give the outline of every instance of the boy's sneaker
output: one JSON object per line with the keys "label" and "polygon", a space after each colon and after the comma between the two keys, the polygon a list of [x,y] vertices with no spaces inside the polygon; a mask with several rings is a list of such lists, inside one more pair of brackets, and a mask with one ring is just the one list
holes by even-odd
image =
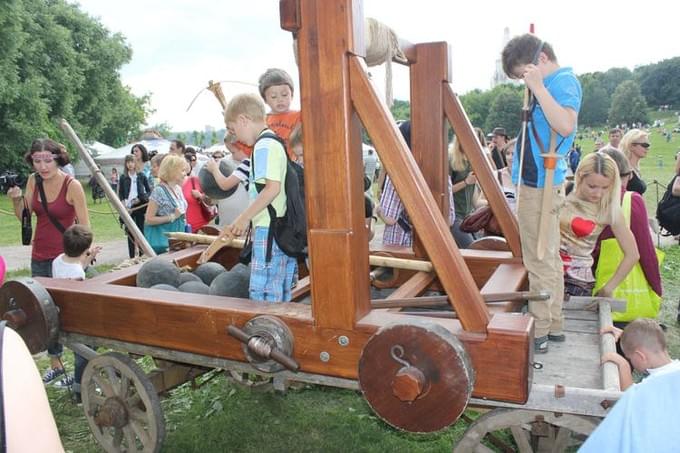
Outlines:
{"label": "boy's sneaker", "polygon": [[53,384],[54,387],[62,389],[72,387],[74,383],[74,379],[72,375],[66,375],[65,377]]}
{"label": "boy's sneaker", "polygon": [[65,374],[65,372],[63,368],[50,368],[43,374],[42,379],[43,383],[46,385],[50,383],[60,376]]}
{"label": "boy's sneaker", "polygon": [[549,352],[548,351],[548,343],[549,339],[547,335],[539,337],[538,337],[534,339],[534,352],[540,354]]}

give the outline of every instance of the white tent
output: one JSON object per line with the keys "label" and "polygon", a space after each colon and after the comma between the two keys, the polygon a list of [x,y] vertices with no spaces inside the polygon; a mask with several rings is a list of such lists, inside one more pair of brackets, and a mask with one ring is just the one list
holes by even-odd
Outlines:
{"label": "white tent", "polygon": [[102,153],[95,157],[95,161],[101,166],[108,165],[115,165],[122,166],[126,155],[131,153],[131,149],[135,144],[140,143],[145,146],[145,147],[149,153],[155,150],[162,154],[170,152],[169,151],[171,141],[164,139],[147,139],[128,144],[124,146],[105,153]]}

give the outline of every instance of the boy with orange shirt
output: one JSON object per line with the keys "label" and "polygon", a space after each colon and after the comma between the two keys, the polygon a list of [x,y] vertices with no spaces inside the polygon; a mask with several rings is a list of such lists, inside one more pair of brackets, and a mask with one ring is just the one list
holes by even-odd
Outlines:
{"label": "boy with orange shirt", "polygon": [[301,121],[301,111],[290,110],[290,105],[293,97],[294,87],[292,79],[286,71],[276,68],[269,68],[260,77],[258,81],[260,95],[271,110],[267,115],[266,121],[269,128],[285,141],[286,145],[286,151],[291,159],[295,161],[295,157],[288,143],[292,131]]}

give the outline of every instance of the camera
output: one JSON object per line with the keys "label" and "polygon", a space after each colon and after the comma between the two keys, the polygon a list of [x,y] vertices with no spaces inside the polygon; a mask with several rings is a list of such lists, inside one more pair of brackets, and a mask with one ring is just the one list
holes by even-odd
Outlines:
{"label": "camera", "polygon": [[4,171],[0,177],[0,192],[6,193],[8,189],[12,187],[21,185],[23,181],[20,175],[15,172],[11,171]]}

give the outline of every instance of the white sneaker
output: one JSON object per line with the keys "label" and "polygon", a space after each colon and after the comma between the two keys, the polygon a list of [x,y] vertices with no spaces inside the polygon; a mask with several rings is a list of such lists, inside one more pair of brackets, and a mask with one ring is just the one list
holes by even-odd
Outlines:
{"label": "white sneaker", "polygon": [[68,388],[72,387],[74,383],[74,379],[72,375],[66,375],[65,377],[53,384],[54,387],[59,388]]}

